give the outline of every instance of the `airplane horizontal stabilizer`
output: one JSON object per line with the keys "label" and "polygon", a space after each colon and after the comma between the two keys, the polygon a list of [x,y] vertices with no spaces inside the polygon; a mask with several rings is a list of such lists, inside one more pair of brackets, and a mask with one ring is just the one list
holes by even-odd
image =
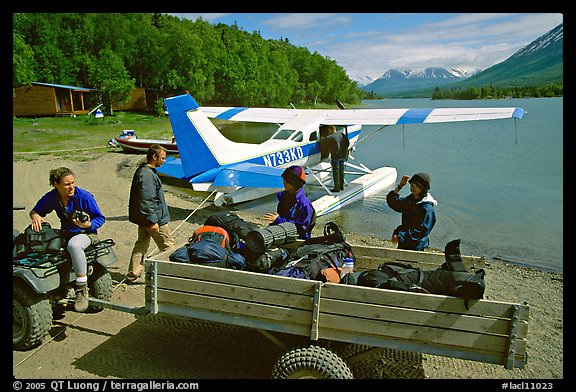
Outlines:
{"label": "airplane horizontal stabilizer", "polygon": [[284,170],[283,168],[276,168],[263,165],[247,163],[241,163],[224,167],[216,177],[212,185],[222,187],[226,186],[249,187],[276,188],[283,189],[283,180],[281,175]]}
{"label": "airplane horizontal stabilizer", "polygon": [[178,158],[172,157],[168,157],[165,162],[161,166],[157,168],[157,171],[163,174],[177,178],[183,179],[187,177],[184,172],[181,160]]}

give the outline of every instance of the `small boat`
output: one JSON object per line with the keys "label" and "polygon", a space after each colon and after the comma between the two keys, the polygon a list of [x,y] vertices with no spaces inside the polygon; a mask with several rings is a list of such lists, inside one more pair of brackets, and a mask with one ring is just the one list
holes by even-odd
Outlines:
{"label": "small boat", "polygon": [[120,146],[126,153],[146,153],[151,145],[158,144],[166,149],[168,153],[177,154],[178,152],[177,146],[174,137],[172,140],[152,139],[139,139],[133,132],[129,133],[123,132],[121,136],[113,138],[108,143],[113,146]]}

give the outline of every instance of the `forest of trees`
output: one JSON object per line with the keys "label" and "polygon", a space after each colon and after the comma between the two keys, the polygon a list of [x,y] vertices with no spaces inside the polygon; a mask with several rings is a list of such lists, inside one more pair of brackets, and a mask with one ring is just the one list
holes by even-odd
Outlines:
{"label": "forest of trees", "polygon": [[460,89],[452,88],[443,90],[438,87],[436,87],[432,95],[432,99],[488,99],[517,98],[529,97],[534,98],[563,96],[563,83],[550,83],[552,84],[533,86],[516,86],[504,87],[484,86],[480,88],[472,87],[465,89]]}
{"label": "forest of trees", "polygon": [[193,21],[163,14],[125,13],[20,13],[13,15],[13,87],[34,82],[54,83],[97,88],[103,102],[126,100],[134,86],[156,89],[162,95],[179,94],[189,91],[199,103],[206,105],[221,104],[239,106],[287,106],[291,103],[305,105],[322,103],[334,104],[336,99],[350,103],[358,103],[364,94],[335,61],[303,47],[297,47],[289,43],[288,39],[268,40],[262,38],[257,31],[249,33],[234,25],[217,24],[213,25],[202,19]]}

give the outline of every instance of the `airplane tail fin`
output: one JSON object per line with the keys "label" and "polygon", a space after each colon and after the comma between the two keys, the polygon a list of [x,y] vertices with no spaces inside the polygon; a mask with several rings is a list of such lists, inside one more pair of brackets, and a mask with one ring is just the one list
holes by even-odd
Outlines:
{"label": "airplane tail fin", "polygon": [[189,178],[220,166],[226,148],[232,142],[224,137],[210,120],[202,111],[199,105],[189,94],[185,94],[164,99],[177,145],[184,175]]}

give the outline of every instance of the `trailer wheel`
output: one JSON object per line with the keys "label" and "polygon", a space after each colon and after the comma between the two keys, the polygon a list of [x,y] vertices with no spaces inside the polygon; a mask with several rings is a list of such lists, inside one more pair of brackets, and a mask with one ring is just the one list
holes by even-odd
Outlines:
{"label": "trailer wheel", "polygon": [[49,332],[52,325],[52,310],[50,301],[46,295],[35,293],[28,285],[23,282],[18,280],[13,280],[13,349],[18,350],[28,350],[38,346]]}
{"label": "trailer wheel", "polygon": [[317,379],[353,379],[352,372],[343,359],[328,349],[318,346],[311,346],[295,348],[283,354],[276,363],[271,374],[273,379],[302,379],[306,378]]}

